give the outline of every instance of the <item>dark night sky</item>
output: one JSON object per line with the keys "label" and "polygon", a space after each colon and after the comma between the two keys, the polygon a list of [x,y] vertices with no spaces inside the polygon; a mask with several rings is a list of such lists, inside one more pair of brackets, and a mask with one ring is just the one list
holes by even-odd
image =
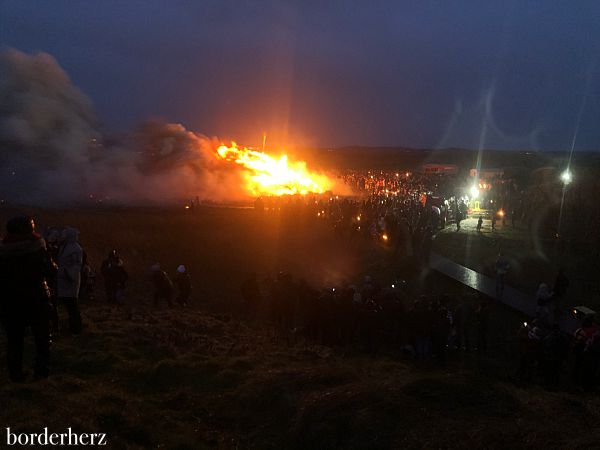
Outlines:
{"label": "dark night sky", "polygon": [[42,51],[52,54],[70,75],[76,85],[90,96],[107,131],[122,131],[153,115],[206,134],[235,139],[245,144],[258,144],[265,129],[272,142],[322,146],[365,145],[402,145],[418,147],[462,147],[560,149],[570,148],[579,112],[584,103],[576,149],[600,149],[600,1],[405,1],[228,0],[182,1],[0,1],[0,44],[27,52]]}

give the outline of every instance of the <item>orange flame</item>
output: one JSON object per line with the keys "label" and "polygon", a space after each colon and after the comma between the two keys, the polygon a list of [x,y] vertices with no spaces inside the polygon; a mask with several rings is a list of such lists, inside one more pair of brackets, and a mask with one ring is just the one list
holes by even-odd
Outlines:
{"label": "orange flame", "polygon": [[289,161],[287,155],[283,155],[277,159],[263,152],[245,148],[238,148],[236,143],[232,142],[231,147],[221,145],[217,150],[218,157],[243,166],[246,170],[246,189],[252,196],[271,195],[276,196],[315,193],[322,193],[331,188],[331,182],[326,176],[311,172],[307,169],[305,161]]}

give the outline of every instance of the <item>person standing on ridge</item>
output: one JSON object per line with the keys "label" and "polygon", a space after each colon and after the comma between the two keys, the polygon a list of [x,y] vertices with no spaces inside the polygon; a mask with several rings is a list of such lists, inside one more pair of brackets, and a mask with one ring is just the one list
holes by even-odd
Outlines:
{"label": "person standing on ridge", "polygon": [[81,284],[81,272],[83,261],[83,250],[79,243],[79,230],[69,227],[63,230],[62,239],[62,245],[60,246],[57,258],[58,267],[57,284],[57,294],[59,304],[64,304],[67,308],[69,319],[69,329],[72,334],[76,335],[80,333],[82,327],[81,318],[78,306],[78,301]]}
{"label": "person standing on ridge", "polygon": [[23,368],[24,337],[26,328],[31,327],[36,349],[35,369],[34,376],[38,378],[47,378],[49,373],[48,365],[50,342],[50,294],[47,282],[56,276],[57,268],[47,250],[44,239],[36,233],[33,218],[18,215],[7,222],[5,236],[0,244],[0,285],[2,292],[0,299],[0,320],[5,328],[7,339],[7,362],[10,379],[14,382],[23,382],[26,378]]}

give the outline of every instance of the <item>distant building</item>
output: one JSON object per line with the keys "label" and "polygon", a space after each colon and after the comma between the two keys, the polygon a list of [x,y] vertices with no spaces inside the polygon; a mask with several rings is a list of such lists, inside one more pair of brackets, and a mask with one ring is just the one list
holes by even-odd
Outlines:
{"label": "distant building", "polygon": [[428,163],[430,164],[425,164],[420,167],[420,172],[425,173],[450,174],[458,174],[458,166],[451,164],[442,164]]}
{"label": "distant building", "polygon": [[[505,169],[495,168],[482,168],[479,172],[479,179],[486,180],[491,180],[494,178],[498,178],[503,176],[505,172]],[[473,167],[470,171],[470,177],[477,177],[477,169]]]}

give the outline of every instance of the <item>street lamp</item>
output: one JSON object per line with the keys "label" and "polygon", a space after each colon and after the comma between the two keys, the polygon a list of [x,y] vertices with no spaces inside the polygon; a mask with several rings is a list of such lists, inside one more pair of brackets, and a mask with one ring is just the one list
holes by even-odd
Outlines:
{"label": "street lamp", "polygon": [[563,184],[561,200],[559,214],[556,237],[559,239],[561,238],[561,231],[563,214],[565,201],[565,196],[567,189],[568,185],[572,182],[573,178],[572,173],[568,167],[561,173],[560,178]]}
{"label": "street lamp", "polygon": [[563,183],[563,184],[567,185],[571,183],[572,181],[573,175],[572,177],[572,172],[567,168],[561,173],[560,177]]}
{"label": "street lamp", "polygon": [[476,199],[479,197],[479,193],[480,193],[478,188],[476,187],[478,186],[473,185],[470,190],[471,198]]}

